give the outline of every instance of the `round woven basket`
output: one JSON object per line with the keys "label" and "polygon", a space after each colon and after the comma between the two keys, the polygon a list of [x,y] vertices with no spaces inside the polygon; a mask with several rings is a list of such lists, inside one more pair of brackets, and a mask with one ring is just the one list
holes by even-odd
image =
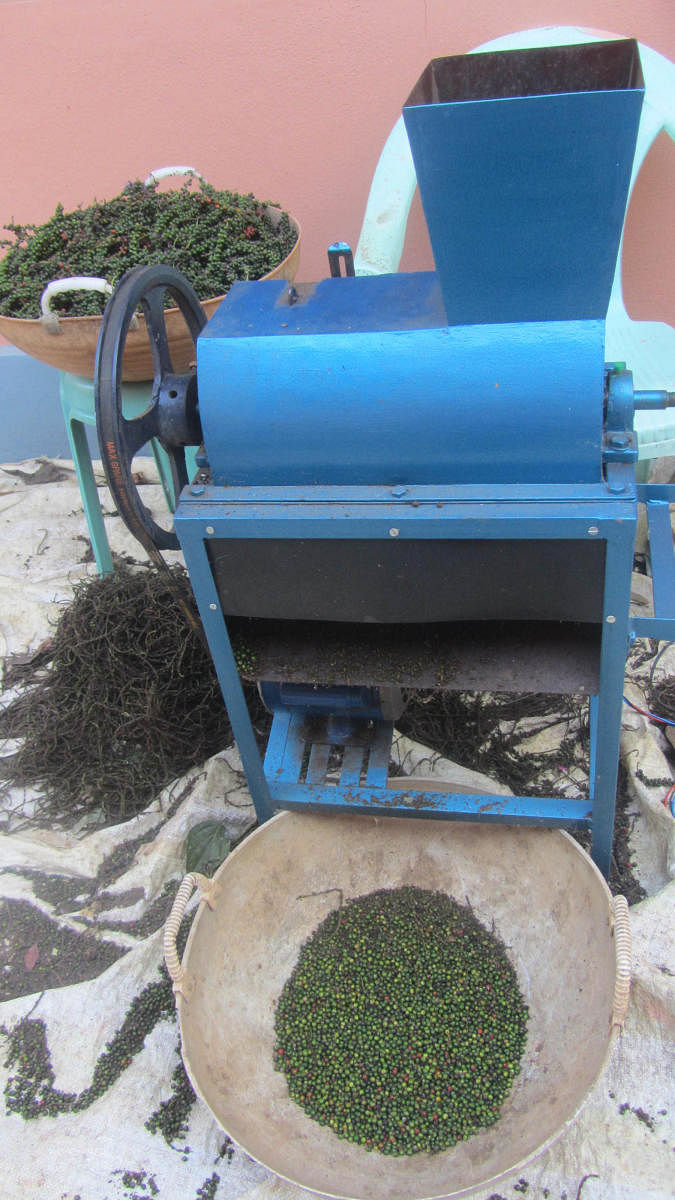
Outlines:
{"label": "round woven basket", "polygon": [[[0,315],[0,334],[15,346],[39,361],[69,373],[91,379],[94,375],[96,350],[101,322],[100,316],[61,317],[55,325],[55,333],[39,319],[19,319]],[[144,319],[139,317],[137,327],[128,333],[123,361],[123,382],[139,382],[153,378],[152,356]],[[179,309],[173,308],[166,311],[165,320],[174,371],[179,374],[187,371],[194,358],[194,346]],[[299,263],[301,231],[297,222],[291,218],[291,225],[298,235],[295,244],[283,262],[260,278],[294,280]],[[201,302],[208,321],[222,301],[223,295]],[[267,213],[276,224],[281,218],[281,210],[268,205]]]}
{"label": "round woven basket", "polygon": [[[190,875],[183,881],[165,929],[165,957],[177,993],[184,1063],[193,1086],[224,1129],[247,1153],[287,1180],[325,1196],[365,1200],[411,1200],[466,1195],[523,1165],[552,1142],[575,1117],[606,1063],[615,1030],[624,1020],[630,977],[629,920],[624,897],[613,899],[595,864],[566,833],[553,830],[387,817],[286,814],[277,815],[239,845],[211,879]],[[284,1075],[274,1069],[274,1014],[278,997],[295,964],[300,948],[316,927],[343,899],[402,884],[443,891],[472,907],[477,918],[504,941],[531,1014],[522,1068],[494,1126],[444,1152],[393,1158],[347,1142],[310,1119],[290,1098]],[[180,964],[174,939],[189,894],[198,885],[202,900]]]}

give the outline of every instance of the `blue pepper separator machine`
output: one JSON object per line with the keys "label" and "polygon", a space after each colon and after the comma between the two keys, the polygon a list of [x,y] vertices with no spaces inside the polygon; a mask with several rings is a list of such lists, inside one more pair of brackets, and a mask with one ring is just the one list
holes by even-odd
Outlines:
{"label": "blue pepper separator machine", "polygon": [[[331,277],[317,284],[237,283],[207,326],[190,284],[167,267],[139,268],[124,276],[106,310],[98,349],[96,399],[100,442],[110,486],[123,518],[153,556],[161,546],[181,546],[258,816],[262,824],[278,809],[328,810],[591,829],[593,859],[609,874],[626,653],[634,637],[671,638],[675,624],[675,587],[669,503],[675,489],[635,485],[633,409],[673,404],[673,394],[636,392],[625,364],[604,362],[604,321],[620,241],[643,92],[638,46],[632,40],[434,59],[403,107],[435,261],[436,272],[353,277],[350,251],[340,242],[330,249]],[[417,781],[387,778],[392,732],[408,687],[588,694],[590,698],[590,785],[588,799],[444,793]],[[175,533],[160,530],[142,504],[131,478],[130,459],[151,435],[160,439],[185,484],[174,517]],[[131,316],[140,304],[146,314],[155,362],[153,404],[142,418],[129,422],[120,413],[121,359]],[[647,504],[656,615],[635,620],[628,614],[638,503]],[[164,293],[179,303],[196,344],[197,374],[174,375],[163,326]],[[237,668],[257,681],[274,718],[264,761],[259,753]],[[188,487],[183,447],[201,444],[198,475]]]}

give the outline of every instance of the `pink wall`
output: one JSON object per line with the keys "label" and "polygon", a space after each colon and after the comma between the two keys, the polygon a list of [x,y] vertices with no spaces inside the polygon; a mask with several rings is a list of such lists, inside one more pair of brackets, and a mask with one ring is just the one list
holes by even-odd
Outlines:
{"label": "pink wall", "polygon": [[[195,164],[212,183],[280,202],[300,220],[304,234],[300,276],[308,280],[326,275],[325,247],[336,237],[356,245],[371,177],[381,148],[410,88],[431,57],[460,52],[513,29],[552,24],[579,24],[633,36],[675,60],[675,20],[672,0],[514,0],[473,0],[465,5],[447,0],[213,0],[0,0],[3,138],[0,147],[0,225],[10,219],[42,222],[60,201],[67,208],[116,194],[128,179],[143,177],[153,168],[173,162]],[[662,134],[643,171],[629,214],[624,263],[626,303],[634,316],[675,322],[675,251],[672,234],[675,205],[675,146]],[[430,266],[423,222],[415,211],[402,266],[408,269]]]}

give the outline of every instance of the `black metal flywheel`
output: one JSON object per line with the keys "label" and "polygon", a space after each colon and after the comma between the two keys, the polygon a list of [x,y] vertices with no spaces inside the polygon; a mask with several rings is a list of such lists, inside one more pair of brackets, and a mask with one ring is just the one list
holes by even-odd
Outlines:
{"label": "black metal flywheel", "polygon": [[[201,443],[201,433],[198,408],[196,369],[180,375],[174,372],[165,319],[165,297],[167,292],[180,309],[194,345],[207,319],[196,294],[183,275],[171,267],[158,265],[133,268],[123,276],[106,306],[98,342],[95,371],[95,403],[98,438],[106,477],[115,504],[128,529],[152,556],[157,550],[180,548],[175,532],[158,524],[142,501],[132,474],[132,460],[141,447],[154,438],[168,455],[175,497],[188,482],[184,447]],[[139,307],[144,315],[152,353],[154,371],[151,400],[147,409],[136,418],[129,418],[123,413],[122,365],[127,333]]]}

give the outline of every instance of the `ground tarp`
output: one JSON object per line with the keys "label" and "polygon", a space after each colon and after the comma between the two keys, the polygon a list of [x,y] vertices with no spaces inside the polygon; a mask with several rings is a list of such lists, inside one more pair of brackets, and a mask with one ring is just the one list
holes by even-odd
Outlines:
{"label": "ground tarp", "polygon": [[[204,1104],[194,1098],[180,1069],[179,1038],[170,986],[162,970],[161,928],[173,893],[185,870],[186,837],[197,823],[214,818],[234,840],[255,821],[235,749],[223,751],[163,791],[142,814],[110,827],[80,821],[75,828],[46,829],[33,821],[33,796],[10,790],[3,796],[0,830],[1,965],[6,982],[20,974],[24,993],[0,1003],[4,1050],[0,1063],[0,1140],[4,1200],[163,1200],[297,1200],[308,1194],[276,1177],[229,1140]],[[519,1195],[538,1200],[665,1200],[673,1194],[675,970],[672,917],[675,904],[675,822],[663,803],[663,780],[671,777],[667,747],[651,722],[627,708],[622,749],[632,796],[631,856],[648,897],[630,910],[634,960],[632,992],[625,1028],[583,1110],[548,1151],[507,1178],[474,1194],[478,1200],[512,1200]],[[29,462],[0,469],[0,518],[4,549],[0,566],[0,655],[30,653],[50,634],[50,621],[71,598],[73,582],[93,572],[76,480],[70,462]],[[457,779],[455,766],[403,739],[396,747],[404,769]],[[140,552],[113,512],[106,489],[100,491],[113,551],[140,557]],[[627,694],[642,705],[649,661],[630,672]],[[150,507],[164,504],[149,462],[142,497]],[[531,737],[555,756],[556,730],[540,730],[534,722]],[[674,661],[662,654],[658,669],[672,672]]]}

